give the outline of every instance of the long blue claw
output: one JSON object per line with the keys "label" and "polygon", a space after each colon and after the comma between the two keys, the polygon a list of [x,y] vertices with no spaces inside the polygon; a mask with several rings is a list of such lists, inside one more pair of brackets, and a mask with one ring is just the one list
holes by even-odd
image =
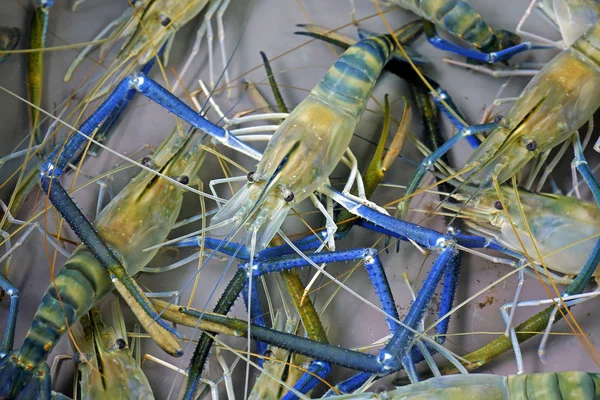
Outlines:
{"label": "long blue claw", "polygon": [[[304,394],[308,393],[312,389],[323,379],[325,379],[329,374],[331,370],[331,364],[317,360],[312,362],[308,369],[308,373],[304,373],[294,386],[294,390]],[[281,400],[297,400],[299,397],[290,390]]]}
{"label": "long blue claw", "polygon": [[107,98],[97,109],[81,126],[78,131],[64,144],[59,145],[48,157],[40,168],[42,176],[47,175],[60,176],[75,154],[93,132],[129,94],[131,89],[136,90],[155,102],[221,143],[257,160],[261,160],[262,154],[241,141],[227,130],[211,123],[160,85],[142,73],[137,73],[124,78]]}
{"label": "long blue claw", "polygon": [[10,302],[11,300],[5,331],[0,348],[0,359],[10,352],[13,347],[16,324],[18,311],[19,297],[19,292],[15,286],[0,272],[0,288],[2,288],[6,294],[10,296]]}
{"label": "long blue claw", "polygon": [[437,33],[435,29],[425,29],[426,36],[429,43],[435,47],[442,50],[451,52],[471,59],[490,64],[506,61],[515,55],[519,53],[531,50],[547,49],[552,48],[551,46],[541,45],[535,45],[530,42],[524,42],[498,51],[487,53],[481,52],[477,50],[471,49],[455,44],[440,37]]}

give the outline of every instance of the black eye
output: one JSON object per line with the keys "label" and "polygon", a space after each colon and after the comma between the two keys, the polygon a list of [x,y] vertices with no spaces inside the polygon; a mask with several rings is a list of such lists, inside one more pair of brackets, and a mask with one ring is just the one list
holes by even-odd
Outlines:
{"label": "black eye", "polygon": [[250,171],[247,175],[247,178],[248,182],[254,182],[254,177],[255,173],[254,171]]}
{"label": "black eye", "polygon": [[186,185],[189,183],[189,177],[184,175],[180,177],[179,180],[180,183]]}
{"label": "black eye", "polygon": [[120,350],[124,349],[127,345],[124,339],[120,338],[118,338],[115,342],[115,347],[119,350]]}
{"label": "black eye", "polygon": [[274,358],[274,353],[270,350],[266,350],[264,354],[264,357],[269,358]]}
{"label": "black eye", "polygon": [[152,164],[152,159],[149,157],[145,157],[141,160],[141,164],[147,167],[150,167]]}
{"label": "black eye", "polygon": [[290,202],[294,200],[294,193],[287,189],[283,189],[285,190],[282,190],[282,194],[285,201],[289,203]]}
{"label": "black eye", "polygon": [[73,362],[77,364],[79,364],[83,361],[82,360],[80,353],[74,353],[72,357]]}
{"label": "black eye", "polygon": [[526,149],[529,151],[535,151],[537,148],[537,144],[536,142],[532,140],[526,144]]}
{"label": "black eye", "polygon": [[494,125],[495,124],[499,124],[504,120],[504,116],[500,115],[496,116],[493,120]]}
{"label": "black eye", "polygon": [[164,27],[165,27],[171,23],[171,19],[169,17],[162,15],[161,14],[160,21],[161,25]]}
{"label": "black eye", "polygon": [[498,200],[494,202],[494,208],[496,208],[498,210],[502,210],[503,208],[502,202],[499,200]]}

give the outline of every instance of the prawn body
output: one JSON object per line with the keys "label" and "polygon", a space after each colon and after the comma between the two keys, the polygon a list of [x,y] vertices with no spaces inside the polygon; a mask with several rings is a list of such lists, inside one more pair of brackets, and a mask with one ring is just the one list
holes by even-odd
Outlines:
{"label": "prawn body", "polygon": [[[116,26],[108,41],[112,43],[121,38],[126,38],[113,64],[117,66],[131,58],[135,59],[134,64],[145,65],[152,59],[166,43],[172,41],[177,31],[195,17],[208,4],[208,0],[137,0],[119,18],[111,23],[96,39],[100,39],[111,27]],[[64,81],[69,81],[73,73],[82,61],[84,56],[92,50],[93,46],[88,46],[83,51],[70,65],[64,77]]]}
{"label": "prawn body", "polygon": [[258,232],[256,249],[264,249],[282,223],[292,205],[305,199],[322,185],[338,163],[349,144],[350,140],[364,110],[377,78],[395,49],[394,41],[386,35],[366,39],[349,48],[334,64],[305,100],[300,103],[279,127],[270,140],[255,173],[249,176],[249,183],[232,198],[211,221],[212,225],[233,218],[237,226],[246,225],[249,230]]}
{"label": "prawn body", "polygon": [[[21,348],[5,356],[0,362],[0,398],[17,398],[27,392],[31,398],[36,398],[29,390],[37,390],[40,397],[49,389],[39,388],[32,378],[45,372],[47,367],[44,361],[67,329],[89,311],[91,307],[111,291],[120,282],[114,277],[106,273],[106,269],[84,245],[78,247],[49,286],[35,315],[30,329]],[[97,217],[96,228],[101,237],[109,244],[130,275],[134,274],[151,260],[158,250],[143,252],[146,247],[164,241],[172,228],[180,211],[184,190],[170,182],[157,176],[153,172],[144,170],[133,179]],[[203,159],[203,151],[199,150],[199,143],[190,145],[190,135],[180,135],[175,132],[153,157],[154,165],[162,166],[160,172],[169,176],[183,177],[196,173]],[[168,341],[158,344],[171,355],[179,355],[182,351],[177,342]],[[139,318],[140,314],[134,307],[134,312]]]}
{"label": "prawn body", "polygon": [[476,149],[467,162],[465,169],[474,168],[474,173],[470,175],[470,181],[481,182],[495,174],[500,184],[514,175],[539,154],[555,147],[563,142],[588,121],[600,105],[600,97],[596,96],[600,88],[600,20],[571,46],[556,57],[535,76],[506,116],[484,142]]}
{"label": "prawn body", "polygon": [[500,400],[521,399],[525,400],[562,399],[594,400],[598,398],[597,391],[600,384],[600,374],[577,372],[542,373],[526,375],[512,375],[507,377],[489,374],[451,375],[432,378],[425,381],[401,387],[389,392],[380,394],[368,393],[330,397],[331,399],[380,400],[442,400],[477,399]]}
{"label": "prawn body", "polygon": [[126,332],[123,317],[118,304],[118,299],[114,298],[110,301],[112,319],[115,323],[113,327],[104,323],[98,309],[94,308],[80,319],[79,323],[73,326],[72,333],[78,348],[88,360],[78,363],[78,368],[80,375],[81,398],[85,400],[102,399],[132,399],[147,400],[154,399],[148,380],[131,355],[126,342]]}
{"label": "prawn body", "polygon": [[153,58],[158,51],[179,29],[185,25],[204,9],[209,0],[154,0],[149,2],[143,11],[136,28],[129,39],[124,45],[117,59],[123,59],[129,57],[139,57],[137,62],[141,65],[145,64]]}
{"label": "prawn body", "polygon": [[472,6],[463,0],[388,0],[388,3],[397,5],[410,11],[442,28],[456,37],[469,43],[478,50],[485,53],[495,52],[520,44],[521,40],[519,36],[506,30],[495,30],[489,26]]}
{"label": "prawn body", "polygon": [[[471,196],[461,194],[453,195],[460,203],[445,203],[444,207],[458,212],[465,217],[465,223],[476,234],[494,239],[517,252],[523,252],[522,242],[528,255],[537,258],[536,246],[543,258],[544,263],[549,269],[570,275],[578,275],[588,259],[596,243],[600,230],[600,211],[595,203],[585,202],[576,198],[556,195],[531,193],[520,189],[518,195],[509,187],[501,186],[502,203],[494,189],[489,189]],[[527,219],[530,235],[519,208],[519,202]],[[593,276],[600,276],[600,270],[596,270]]]}

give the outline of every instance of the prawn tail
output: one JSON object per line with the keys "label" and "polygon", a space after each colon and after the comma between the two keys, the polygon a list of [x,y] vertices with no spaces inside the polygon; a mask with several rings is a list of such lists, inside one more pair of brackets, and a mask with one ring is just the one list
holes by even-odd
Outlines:
{"label": "prawn tail", "polygon": [[28,400],[31,399],[50,399],[51,393],[50,370],[45,362],[36,367],[31,369],[19,362],[19,351],[17,350],[6,355],[0,362],[0,399]]}

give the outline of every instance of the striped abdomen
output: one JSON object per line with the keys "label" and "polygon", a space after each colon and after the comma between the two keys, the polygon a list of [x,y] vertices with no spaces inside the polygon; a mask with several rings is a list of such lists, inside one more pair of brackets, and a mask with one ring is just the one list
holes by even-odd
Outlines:
{"label": "striped abdomen", "polygon": [[470,5],[466,1],[460,0],[393,0],[392,2],[402,7],[407,9],[445,29],[450,33],[468,42],[476,48],[484,52],[491,52],[501,50],[502,46],[501,41],[494,30],[485,22],[480,14]]}
{"label": "striped abdomen", "polygon": [[37,366],[45,360],[67,328],[67,323],[71,325],[87,312],[101,298],[111,291],[113,287],[109,276],[103,268],[86,248],[80,247],[73,254],[65,264],[53,282],[49,286],[35,315],[34,320],[19,353],[18,363],[28,368]]}
{"label": "striped abdomen", "polygon": [[395,41],[387,35],[368,38],[357,43],[344,52],[310,93],[328,104],[344,111],[359,119],[366,106],[367,101],[375,84],[385,65],[389,60],[395,48]]}
{"label": "striped abdomen", "polygon": [[577,371],[550,373],[541,373],[525,375],[511,375],[507,379],[510,398],[531,400],[562,399],[595,400],[600,398],[600,374],[594,373],[587,373]]}

